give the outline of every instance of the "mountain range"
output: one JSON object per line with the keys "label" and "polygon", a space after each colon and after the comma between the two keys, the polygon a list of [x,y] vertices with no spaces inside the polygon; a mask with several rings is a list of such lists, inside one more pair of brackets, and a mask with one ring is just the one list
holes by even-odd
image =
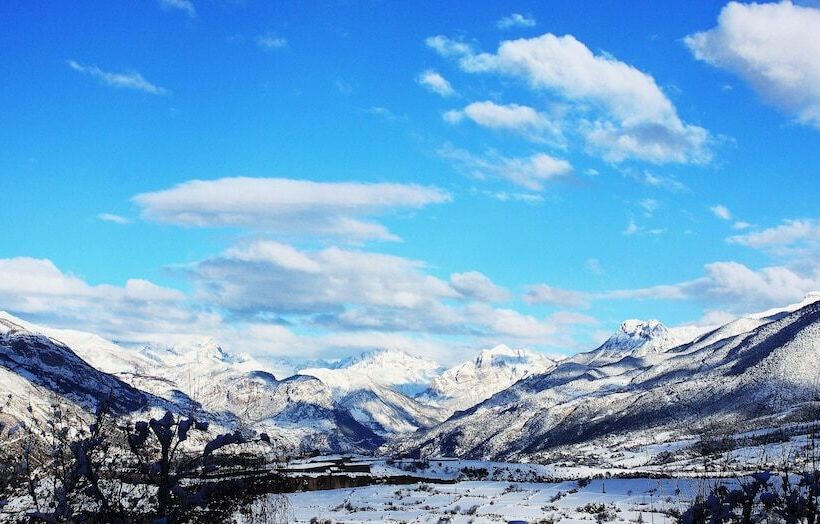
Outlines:
{"label": "mountain range", "polygon": [[209,420],[214,427],[267,433],[284,448],[372,452],[420,456],[438,455],[523,461],[544,459],[557,449],[652,433],[656,440],[691,435],[708,427],[742,423],[744,428],[761,428],[813,418],[820,401],[820,294],[812,294],[800,303],[736,319],[724,325],[696,330],[669,329],[657,321],[628,320],[598,348],[558,360],[524,348],[494,347],[448,369],[431,360],[392,350],[374,351],[336,362],[312,361],[290,376],[275,376],[273,367],[247,356],[232,354],[207,337],[170,346],[125,347],[90,333],[35,325],[7,313],[0,313],[0,395],[6,400],[0,411],[3,422],[27,423],[46,416],[56,401],[90,414],[104,401],[119,415],[140,418],[165,409]]}

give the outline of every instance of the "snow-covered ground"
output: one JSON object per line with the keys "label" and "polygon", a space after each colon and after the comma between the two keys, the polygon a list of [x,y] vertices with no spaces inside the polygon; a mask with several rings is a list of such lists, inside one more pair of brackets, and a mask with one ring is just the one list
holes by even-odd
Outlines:
{"label": "snow-covered ground", "polygon": [[677,511],[683,511],[689,503],[709,482],[701,480],[597,479],[582,487],[577,481],[546,483],[515,483],[496,481],[467,481],[450,484],[379,485],[359,488],[295,493],[287,496],[287,511],[290,522],[440,522],[469,523],[523,521],[528,522],[594,522],[598,517],[613,522],[638,522],[673,523]]}

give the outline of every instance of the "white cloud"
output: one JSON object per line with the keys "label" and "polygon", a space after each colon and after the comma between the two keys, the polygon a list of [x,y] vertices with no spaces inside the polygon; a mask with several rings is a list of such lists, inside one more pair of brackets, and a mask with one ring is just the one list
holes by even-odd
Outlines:
{"label": "white cloud", "polygon": [[546,304],[564,307],[583,307],[588,305],[588,301],[586,295],[580,292],[552,287],[545,284],[537,284],[528,286],[526,293],[523,297],[524,301],[530,304]]}
{"label": "white cloud", "polygon": [[689,190],[686,186],[675,178],[671,176],[658,175],[648,172],[634,172],[627,170],[625,175],[643,184],[653,187],[666,190],[672,192],[683,192]]}
{"label": "white cloud", "polygon": [[522,79],[533,90],[550,92],[573,104],[579,112],[589,105],[595,109],[596,116],[580,119],[578,131],[586,138],[588,147],[612,162],[634,159],[660,163],[700,163],[709,161],[711,157],[709,149],[710,135],[704,128],[682,122],[675,107],[651,76],[628,64],[604,54],[597,55],[571,35],[560,37],[548,33],[536,38],[505,41],[500,44],[496,53],[475,53],[471,46],[440,35],[428,39],[428,45],[444,56],[457,58],[462,70],[473,73],[492,73]]}
{"label": "white cloud", "polygon": [[543,153],[537,153],[527,157],[506,157],[490,152],[482,156],[474,155],[464,150],[445,145],[437,151],[441,157],[454,161],[458,167],[473,176],[484,179],[488,176],[499,177],[532,191],[539,191],[543,189],[546,182],[569,175],[572,171],[572,166],[568,161],[556,158]]}
{"label": "white cloud", "polygon": [[732,215],[729,209],[725,205],[720,204],[710,207],[710,209],[715,216],[723,220],[731,220]]}
{"label": "white cloud", "polygon": [[73,60],[67,60],[68,67],[76,71],[88,75],[98,80],[108,86],[136,90],[155,95],[165,95],[168,91],[164,88],[160,87],[146,80],[142,75],[135,71],[124,73],[113,73],[104,71],[96,66],[87,66],[79,63]]}
{"label": "white cloud", "polygon": [[430,91],[438,94],[444,97],[448,97],[454,95],[455,91],[448,80],[439,73],[431,69],[428,69],[417,76],[417,83],[421,85]]}
{"label": "white cloud", "polygon": [[501,191],[483,191],[483,194],[502,202],[514,201],[523,202],[531,204],[539,203],[544,201],[544,197],[542,195],[535,193],[525,193]]}
{"label": "white cloud", "polygon": [[545,133],[557,139],[561,139],[561,131],[560,126],[545,115],[528,106],[514,104],[500,105],[490,101],[483,101],[469,104],[461,110],[451,110],[444,114],[444,119],[451,123],[457,123],[465,118],[469,119],[479,125],[490,129],[515,131],[536,138],[541,138]]}
{"label": "white cloud", "polygon": [[209,314],[190,310],[184,305],[185,295],[176,289],[162,287],[143,279],[129,279],[124,286],[103,285],[90,285],[79,277],[63,272],[49,260],[24,257],[0,259],[0,308],[35,318],[45,318],[56,324],[65,324],[97,332],[105,336],[118,339],[143,340],[162,334],[194,333],[211,328],[215,317]]}
{"label": "white cloud", "polygon": [[102,221],[114,223],[122,225],[129,224],[131,221],[127,218],[120,215],[109,213],[101,213],[97,215],[98,219]]}
{"label": "white cloud", "polygon": [[394,256],[332,247],[316,251],[301,251],[290,246],[271,241],[257,241],[250,244],[231,248],[222,256],[201,261],[190,273],[199,286],[198,294],[205,302],[240,313],[246,312],[331,314],[343,310],[346,304],[392,308],[414,308],[427,306],[431,300],[443,298],[458,298],[459,294],[446,282],[423,273],[425,266],[422,262]]}
{"label": "white cloud", "polygon": [[502,302],[510,299],[510,293],[506,288],[496,285],[485,275],[476,271],[471,271],[462,273],[455,273],[450,276],[450,283],[453,288],[465,297],[476,300],[488,302]]}
{"label": "white cloud", "polygon": [[730,243],[768,251],[777,255],[786,255],[793,259],[799,256],[805,257],[811,262],[816,263],[820,254],[820,219],[799,219],[797,220],[786,220],[780,225],[762,230],[731,236],[726,240]]}
{"label": "white cloud", "polygon": [[755,270],[737,262],[728,261],[710,263],[705,266],[706,276],[676,284],[663,285],[627,290],[617,290],[595,295],[599,299],[648,299],[671,300],[693,300],[713,307],[719,304],[729,311],[742,313],[789,304],[800,300],[809,292],[820,288],[820,266],[802,274],[792,269],[780,266],[774,266]]}
{"label": "white cloud", "polygon": [[260,240],[229,249],[221,256],[204,260],[183,271],[195,282],[197,301],[217,309],[230,311],[234,318],[253,320],[259,318],[284,318],[299,325],[318,326],[333,332],[360,331],[470,336],[489,340],[532,343],[542,345],[556,342],[550,336],[560,333],[568,323],[541,319],[509,309],[496,309],[487,303],[510,299],[509,292],[479,272],[454,273],[447,282],[429,274],[423,262],[390,255],[332,247],[314,251],[299,250],[291,246],[265,240]]}
{"label": "white cloud", "polygon": [[236,177],[208,181],[195,180],[182,183],[169,189],[136,195],[133,200],[142,208],[142,216],[148,219],[185,226],[206,227],[241,227],[267,231],[283,235],[310,234],[360,239],[397,240],[396,236],[389,232],[383,225],[360,219],[369,216],[384,214],[397,209],[418,209],[430,204],[449,202],[452,196],[438,188],[413,184],[336,182],[322,182],[277,178],[254,178]]}
{"label": "white cloud", "polygon": [[798,122],[820,128],[820,18],[820,9],[784,1],[779,3],[745,4],[731,2],[722,9],[715,28],[687,36],[684,41],[696,58],[740,76],[768,102],[795,116]]}
{"label": "white cloud", "polygon": [[743,221],[737,221],[733,223],[732,228],[736,230],[744,230],[749,228],[753,226],[749,222]]}
{"label": "white cloud", "polygon": [[192,1],[188,0],[159,0],[159,3],[162,8],[168,10],[173,9],[182,11],[186,13],[189,17],[194,18],[196,15],[196,10],[194,5]]}
{"label": "white cloud", "polygon": [[666,233],[666,229],[660,228],[648,228],[637,224],[634,219],[630,219],[629,223],[622,233],[623,235],[630,236],[638,234],[647,235],[657,236]]}
{"label": "white cloud", "polygon": [[512,337],[521,341],[537,343],[544,343],[554,338],[558,330],[557,325],[544,319],[539,319],[531,315],[526,315],[512,309],[494,308],[482,303],[475,303],[467,307],[467,314],[477,320],[479,324],[488,330],[488,335],[497,335]]}
{"label": "white cloud", "polygon": [[464,42],[456,41],[442,35],[436,35],[438,36],[429,37],[425,40],[425,44],[432,49],[436,51],[439,55],[447,57],[457,57],[473,53],[472,47]]}
{"label": "white cloud", "polygon": [[503,17],[497,21],[496,25],[499,29],[522,28],[534,27],[536,23],[535,19],[529,15],[523,15],[518,13],[514,13],[510,15]]}
{"label": "white cloud", "polygon": [[[426,274],[424,263],[398,257],[333,248],[317,251],[303,251],[267,240],[231,248],[222,255],[187,267],[198,289],[196,297],[140,279],[129,279],[124,286],[91,285],[76,276],[61,271],[50,260],[26,258],[0,259],[0,307],[28,320],[50,326],[91,331],[121,343],[139,345],[147,343],[165,346],[196,343],[213,338],[230,352],[249,353],[259,358],[282,356],[301,357],[338,356],[365,349],[394,348],[451,361],[467,358],[477,349],[500,343],[540,346],[572,343],[567,335],[574,325],[588,323],[589,319],[559,312],[543,319],[508,309],[499,309],[469,299],[501,298],[504,290],[473,272],[453,275],[450,283]],[[231,313],[230,320],[217,312],[224,308]]]}
{"label": "white cloud", "polygon": [[267,50],[272,50],[282,48],[286,46],[288,42],[286,38],[272,34],[264,34],[266,35],[261,35],[256,38],[256,44],[260,47]]}

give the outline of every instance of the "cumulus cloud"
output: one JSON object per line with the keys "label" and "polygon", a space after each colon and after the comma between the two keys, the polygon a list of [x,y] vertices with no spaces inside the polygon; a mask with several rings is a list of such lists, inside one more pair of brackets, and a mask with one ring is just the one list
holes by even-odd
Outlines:
{"label": "cumulus cloud", "polygon": [[438,94],[444,97],[448,97],[454,95],[455,91],[448,80],[439,73],[432,69],[428,69],[420,74],[416,79],[417,83],[424,87],[430,91]]}
{"label": "cumulus cloud", "polygon": [[568,307],[584,307],[588,305],[588,300],[586,294],[576,291],[558,288],[543,284],[536,284],[528,287],[522,300],[530,304],[547,304],[555,306]]}
{"label": "cumulus cloud", "polygon": [[496,26],[500,29],[523,28],[534,27],[536,23],[535,19],[529,15],[524,15],[517,13],[513,13],[513,14],[503,17],[497,21]]}
{"label": "cumulus cloud", "polygon": [[117,73],[107,72],[94,65],[90,66],[84,65],[73,60],[67,60],[68,66],[73,70],[96,79],[105,85],[113,87],[140,91],[154,95],[162,95],[167,94],[167,90],[148,81],[139,73],[134,71],[123,73]]}
{"label": "cumulus cloud", "polygon": [[741,77],[765,100],[794,116],[798,122],[820,129],[820,38],[820,9],[785,1],[778,3],[746,4],[731,2],[723,8],[714,28],[687,36],[684,41],[696,58]]}
{"label": "cumulus cloud", "polygon": [[544,345],[553,343],[572,323],[563,318],[560,324],[548,318],[539,318],[510,309],[498,309],[488,303],[509,300],[509,291],[495,284],[485,275],[475,271],[451,274],[449,282],[432,276],[423,262],[396,256],[333,247],[312,251],[300,250],[291,246],[267,240],[260,240],[230,248],[220,256],[204,260],[184,270],[194,282],[198,301],[250,322],[260,318],[282,318],[298,324],[324,328],[332,332],[361,331],[449,336],[454,335],[475,337],[480,339]]}
{"label": "cumulus cloud", "polygon": [[561,130],[559,125],[544,114],[537,111],[531,107],[517,104],[500,105],[490,101],[483,101],[469,104],[461,110],[451,110],[444,114],[445,120],[451,123],[457,123],[466,118],[481,126],[492,129],[514,131],[535,138],[542,138],[546,135],[551,136],[555,139],[561,139]]}
{"label": "cumulus cloud", "polygon": [[536,153],[528,157],[505,157],[490,151],[484,155],[475,155],[465,150],[446,145],[437,151],[440,156],[454,162],[458,168],[472,176],[479,178],[493,177],[504,179],[526,189],[534,191],[540,191],[548,181],[569,175],[572,171],[572,166],[568,161],[551,156],[544,153]]}
{"label": "cumulus cloud", "polygon": [[574,105],[579,111],[588,106],[595,108],[593,116],[580,118],[578,128],[591,151],[599,153],[608,161],[617,162],[633,159],[655,162],[702,163],[710,160],[710,135],[704,128],[681,121],[674,105],[650,75],[624,62],[603,54],[597,55],[570,34],[561,37],[548,33],[539,37],[501,42],[496,53],[476,53],[470,45],[450,39],[442,35],[428,38],[428,45],[443,56],[456,58],[463,71],[474,73],[491,73],[523,80],[532,90],[549,92]]}
{"label": "cumulus cloud", "polygon": [[464,359],[479,348],[500,343],[545,346],[569,343],[569,330],[590,320],[559,312],[543,319],[511,309],[496,309],[482,300],[503,299],[506,291],[478,272],[454,274],[449,282],[427,275],[424,263],[399,257],[333,248],[316,251],[305,251],[271,241],[258,241],[230,248],[223,254],[182,269],[195,281],[194,296],[141,279],[130,279],[123,286],[90,284],[78,277],[60,270],[50,260],[27,258],[0,259],[0,308],[43,325],[87,330],[124,344],[195,345],[212,338],[233,353],[249,353],[262,360],[279,356],[302,357],[336,356],[354,351],[391,348],[449,361]]}
{"label": "cumulus cloud", "polygon": [[82,327],[113,338],[135,337],[141,339],[157,334],[169,334],[202,330],[211,325],[213,317],[207,314],[191,311],[184,305],[185,295],[178,290],[160,286],[144,279],[128,279],[123,287],[106,284],[92,286],[78,277],[62,271],[49,260],[24,257],[0,259],[0,307],[14,313]]}
{"label": "cumulus cloud", "polygon": [[505,288],[494,284],[485,274],[475,271],[460,273],[455,273],[450,276],[450,283],[452,287],[462,295],[471,299],[488,302],[502,302],[510,299],[510,292]]}
{"label": "cumulus cloud", "polygon": [[389,255],[331,247],[317,251],[301,251],[291,246],[272,241],[263,240],[229,249],[221,256],[204,260],[190,270],[190,275],[198,285],[198,297],[205,302],[241,314],[275,313],[328,314],[341,311],[349,304],[395,308],[415,308],[428,306],[431,300],[460,297],[458,293],[446,282],[424,273],[425,264],[420,261]]}
{"label": "cumulus cloud", "polygon": [[194,4],[189,0],[159,0],[159,3],[162,8],[168,10],[177,10],[185,12],[190,18],[194,18],[196,15],[196,10]]}
{"label": "cumulus cloud", "polygon": [[729,209],[725,205],[720,204],[710,207],[710,209],[715,216],[723,220],[731,220],[732,215]]}
{"label": "cumulus cloud", "polygon": [[241,227],[287,235],[306,234],[343,237],[356,240],[398,240],[382,225],[362,218],[380,215],[399,209],[418,209],[431,204],[451,201],[449,193],[435,187],[392,183],[319,182],[279,178],[252,178],[238,177],[213,180],[193,180],[179,184],[169,189],[136,195],[133,200],[142,208],[142,216],[147,219],[165,223],[196,227]]}

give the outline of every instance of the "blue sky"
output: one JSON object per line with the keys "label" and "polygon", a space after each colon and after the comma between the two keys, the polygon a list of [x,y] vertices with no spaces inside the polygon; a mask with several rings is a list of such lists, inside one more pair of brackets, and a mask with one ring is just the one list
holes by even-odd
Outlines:
{"label": "blue sky", "polygon": [[589,348],[626,318],[658,318],[670,325],[713,322],[791,301],[820,286],[820,184],[816,184],[820,130],[820,11],[811,4],[759,4],[599,2],[580,9],[575,2],[476,2],[467,4],[354,2],[314,3],[151,0],[135,3],[6,2],[0,8],[0,173],[4,243],[0,244],[0,307],[24,317],[101,333],[126,342],[171,341],[199,335],[216,337],[230,349],[265,354],[336,356],[374,347],[396,347],[446,360],[498,343],[569,353]]}

